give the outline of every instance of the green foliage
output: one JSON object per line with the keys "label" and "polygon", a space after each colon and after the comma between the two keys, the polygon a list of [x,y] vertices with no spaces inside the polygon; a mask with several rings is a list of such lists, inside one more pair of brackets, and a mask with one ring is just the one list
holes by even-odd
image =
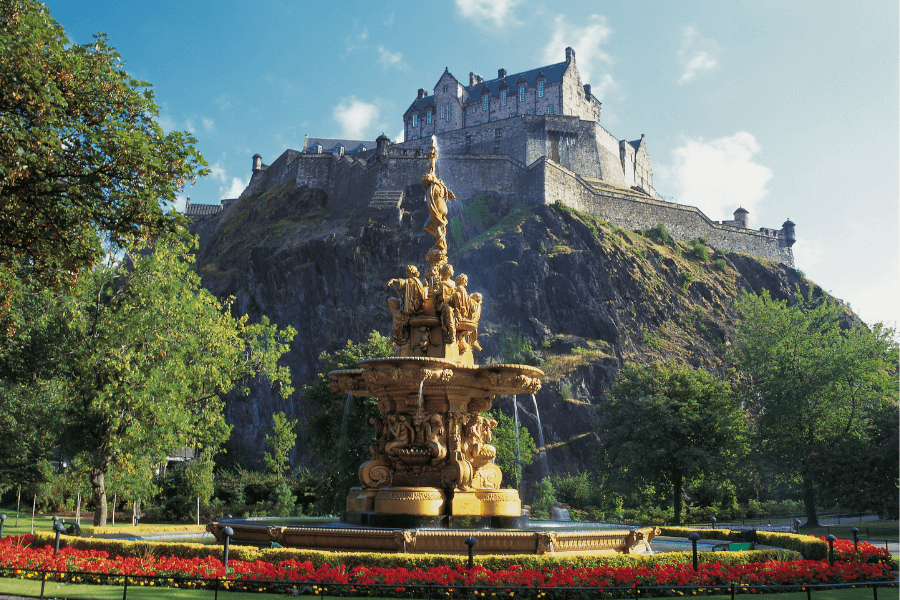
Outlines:
{"label": "green foliage", "polygon": [[695,280],[695,274],[691,271],[686,271],[682,273],[682,274],[685,284],[688,285],[691,283]]}
{"label": "green foliage", "polygon": [[[359,466],[368,458],[368,444],[375,441],[374,430],[368,421],[378,415],[376,398],[350,398],[349,405],[346,398],[332,391],[327,373],[334,370],[352,368],[362,359],[393,356],[396,348],[387,337],[373,330],[369,335],[367,342],[357,343],[348,340],[343,348],[332,352],[323,352],[319,357],[320,370],[315,383],[304,387],[303,391],[309,417],[305,424],[304,433],[322,463],[321,469],[316,475],[316,510],[322,513],[334,513],[343,510],[347,493],[351,487],[358,485],[357,473]],[[345,422],[344,417],[345,405],[349,409]]]}
{"label": "green foliage", "polygon": [[672,239],[665,227],[661,222],[655,226],[645,231],[645,235],[654,241],[659,244],[667,245],[672,243]]}
{"label": "green foliage", "polygon": [[674,501],[674,516],[676,523],[681,521],[684,484],[704,475],[724,474],[744,457],[747,451],[746,418],[730,387],[706,371],[672,363],[655,363],[649,366],[628,365],[620,372],[613,387],[606,395],[607,401],[598,407],[598,431],[602,459],[622,482],[634,486],[644,482],[655,483],[671,490]]}
{"label": "green foliage", "polygon": [[714,264],[715,268],[721,271],[725,271],[727,268],[727,264],[725,260],[721,258],[716,260],[715,259]]}
{"label": "green foliage", "polygon": [[[97,525],[106,521],[106,478],[116,456],[125,461],[134,455],[159,460],[181,448],[214,449],[226,439],[230,428],[224,423],[222,394],[261,372],[286,395],[291,391],[288,370],[276,364],[294,333],[291,328],[281,331],[264,319],[257,325],[231,315],[230,303],[223,304],[202,287],[192,265],[193,239],[170,237],[151,248],[125,252],[119,263],[111,255],[109,263],[84,272],[73,296],[62,296],[59,301],[33,305],[52,312],[42,317],[36,314],[37,332],[30,329],[15,339],[47,339],[50,331],[62,333],[56,343],[47,345],[57,364],[38,373],[28,385],[32,389],[58,389],[53,398],[56,442],[67,455],[83,457],[91,473]],[[2,358],[7,366],[42,361],[32,354],[44,346],[29,344],[9,345]],[[149,481],[153,473],[135,463],[133,475]],[[15,368],[9,368],[5,385],[16,379]],[[131,480],[131,489],[145,487]]]}
{"label": "green foliage", "polygon": [[582,520],[601,521],[618,514],[622,511],[622,504],[623,498],[613,490],[608,480],[608,474],[600,472],[588,473],[589,472],[569,473],[552,476],[552,482],[557,500],[569,505],[569,513],[573,520]]}
{"label": "green foliage", "polygon": [[514,326],[507,329],[501,340],[501,359],[503,363],[518,364],[531,364],[534,360],[534,351],[530,340]]}
{"label": "green foliage", "polygon": [[289,485],[285,480],[278,484],[270,497],[270,501],[274,504],[274,511],[276,516],[298,516],[298,512],[296,508],[297,498],[292,492]]}
{"label": "green foliage", "polygon": [[[0,268],[0,288],[7,299],[18,281],[38,280],[53,287],[67,287],[77,280],[78,269],[99,263],[107,250],[103,245],[132,246],[136,240],[152,239],[175,231],[181,218],[162,210],[174,202],[178,190],[204,173],[206,163],[194,147],[196,140],[186,132],[165,133],[157,122],[159,112],[148,83],[130,78],[122,67],[123,61],[102,33],[87,45],[72,44],[46,7],[34,0],[0,3]],[[9,306],[0,301],[0,319]]]}
{"label": "green foliage", "polygon": [[691,244],[693,255],[698,261],[704,262],[708,260],[709,256],[708,250],[706,246],[707,242],[705,238],[701,237],[692,239]]}
{"label": "green foliage", "polygon": [[[731,356],[734,365],[743,372],[742,396],[753,417],[756,459],[761,468],[802,480],[807,522],[817,524],[817,483],[832,461],[848,459],[851,447],[863,451],[855,456],[863,461],[858,466],[852,462],[832,475],[831,482],[842,488],[884,489],[896,515],[898,448],[895,437],[878,435],[879,428],[871,426],[885,413],[888,422],[897,414],[898,390],[898,350],[893,331],[878,323],[871,329],[860,323],[852,321],[837,304],[826,297],[812,298],[798,294],[790,303],[772,299],[766,291],[760,296],[746,294],[736,303],[742,316]],[[886,470],[871,467],[864,458],[866,453],[883,454]],[[840,484],[842,470],[844,483]]]}
{"label": "green foliage", "polygon": [[466,219],[470,222],[474,222],[478,228],[483,230],[489,226],[492,215],[487,205],[487,198],[485,194],[478,194],[473,199],[464,209],[463,213]]}
{"label": "green foliage", "polygon": [[460,218],[454,217],[448,220],[448,230],[454,243],[458,246],[461,246],[465,241],[463,229],[463,224]]}
{"label": "green foliage", "polygon": [[534,487],[532,503],[531,504],[531,518],[545,520],[550,518],[550,509],[553,504],[557,502],[553,482],[550,477],[545,477],[536,483]]}
{"label": "green foliage", "polygon": [[266,434],[266,445],[268,449],[264,454],[263,458],[267,468],[272,473],[278,475],[284,475],[290,470],[289,455],[295,444],[297,435],[295,431],[298,421],[297,419],[291,420],[287,419],[284,412],[273,413],[273,434]]}
{"label": "green foliage", "polygon": [[519,453],[521,457],[521,466],[517,460],[515,420],[496,409],[485,415],[495,420],[499,423],[493,431],[493,444],[497,450],[496,463],[504,474],[504,486],[517,488],[521,485],[522,472],[522,465],[528,465],[532,464],[537,451],[535,443],[528,429],[520,426],[519,433]]}
{"label": "green foliage", "polygon": [[658,350],[662,348],[662,339],[649,331],[645,326],[641,325],[639,328],[642,338],[643,342],[653,349]]}

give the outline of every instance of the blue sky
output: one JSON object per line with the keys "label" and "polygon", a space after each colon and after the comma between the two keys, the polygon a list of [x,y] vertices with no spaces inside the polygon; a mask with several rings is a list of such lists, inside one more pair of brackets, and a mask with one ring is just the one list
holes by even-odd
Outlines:
{"label": "blue sky", "polygon": [[301,149],[304,136],[373,139],[383,132],[396,140],[402,131],[401,117],[421,86],[431,90],[446,66],[462,82],[471,70],[492,79],[501,67],[512,73],[565,60],[564,47],[573,46],[582,77],[603,104],[601,124],[620,140],[645,136],[654,169],[654,186],[665,198],[700,207],[712,220],[728,219],[739,204],[750,211],[750,227],[779,227],[787,217],[796,223],[798,241],[794,247],[797,267],[831,293],[845,300],[867,321],[898,322],[900,287],[898,262],[900,131],[898,76],[898,3],[894,0],[855,3],[832,0],[801,0],[609,2],[572,0],[553,4],[528,0],[460,0],[444,2],[352,2],[158,0],[139,2],[116,0],[50,0],[46,3],[74,42],[85,43],[101,30],[120,51],[131,76],[153,83],[165,128],[193,131],[213,173],[183,193],[199,204],[236,196],[249,180],[252,154],[259,152],[269,164],[287,148]]}

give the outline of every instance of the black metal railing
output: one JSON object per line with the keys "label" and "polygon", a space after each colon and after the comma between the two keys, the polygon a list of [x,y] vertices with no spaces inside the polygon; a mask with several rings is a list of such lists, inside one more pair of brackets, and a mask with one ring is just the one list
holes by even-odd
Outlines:
{"label": "black metal railing", "polygon": [[367,583],[342,583],[315,581],[267,580],[231,578],[174,577],[170,575],[129,575],[82,571],[71,571],[17,568],[1,568],[0,573],[0,593],[3,592],[2,578],[26,579],[41,582],[40,599],[45,598],[45,583],[113,585],[122,587],[122,600],[128,600],[129,589],[135,599],[135,587],[181,588],[188,590],[200,589],[214,591],[216,600],[220,592],[276,593],[289,596],[308,595],[350,597],[404,597],[427,598],[494,598],[511,597],[546,600],[582,597],[635,599],[679,595],[729,595],[733,599],[738,594],[759,593],[805,592],[810,600],[819,591],[847,588],[871,588],[874,600],[878,600],[878,588],[899,588],[900,580],[872,582],[776,585],[736,584],[710,584],[686,586],[654,586],[648,585],[585,587],[515,586],[491,585],[479,586]]}

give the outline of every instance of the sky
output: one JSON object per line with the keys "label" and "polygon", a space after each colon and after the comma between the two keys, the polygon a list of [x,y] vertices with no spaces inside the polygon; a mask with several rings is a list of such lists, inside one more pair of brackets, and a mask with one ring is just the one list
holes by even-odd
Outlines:
{"label": "sky", "polygon": [[431,91],[446,66],[464,84],[472,70],[491,80],[501,67],[512,73],[564,61],[566,46],[574,47],[580,74],[602,104],[600,123],[618,139],[645,138],[652,163],[655,189],[666,199],[698,207],[713,220],[730,219],[738,205],[749,211],[750,226],[777,228],[788,218],[796,223],[795,266],[871,324],[879,320],[895,327],[900,313],[900,184],[900,120],[898,79],[900,18],[897,0],[871,0],[861,4],[837,0],[664,0],[641,2],[570,0],[557,4],[530,0],[460,0],[441,2],[306,2],[299,0],[177,0],[46,0],[52,14],[75,43],[87,43],[101,31],[118,50],[131,77],[152,83],[163,128],[192,131],[212,173],[181,194],[179,202],[212,203],[237,196],[250,179],[252,154],[259,153],[268,165],[287,149],[302,149],[304,136],[373,140],[383,132],[394,140],[402,138],[402,116],[422,87]]}

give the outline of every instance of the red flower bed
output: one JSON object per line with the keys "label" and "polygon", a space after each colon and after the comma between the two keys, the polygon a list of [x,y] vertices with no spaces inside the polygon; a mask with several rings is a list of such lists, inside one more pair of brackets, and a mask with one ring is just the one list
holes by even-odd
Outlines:
{"label": "red flower bed", "polygon": [[[757,563],[744,565],[702,564],[696,573],[690,564],[619,567],[527,569],[517,565],[493,572],[479,566],[469,569],[457,565],[422,569],[328,566],[314,567],[310,561],[286,560],[277,563],[230,561],[227,576],[220,560],[211,557],[184,559],[174,557],[112,558],[104,551],[63,548],[56,557],[52,547],[30,548],[31,536],[18,537],[7,537],[0,542],[0,574],[16,577],[34,577],[30,570],[63,571],[56,579],[81,582],[122,583],[128,576],[151,576],[145,584],[185,587],[208,587],[217,578],[225,578],[224,587],[232,589],[257,589],[251,582],[285,581],[293,584],[316,585],[314,593],[324,592],[327,584],[345,584],[352,586],[391,585],[390,595],[421,595],[421,590],[404,590],[406,586],[428,585],[455,588],[472,586],[506,588],[703,586],[727,586],[731,584],[754,586],[776,586],[893,580],[892,563],[888,552],[865,543],[860,543],[860,553],[854,553],[852,543],[835,544],[837,559],[832,566],[826,561],[802,561]],[[333,587],[327,590],[332,595],[362,593],[352,587]],[[184,581],[180,578],[195,578],[199,581]]]}

